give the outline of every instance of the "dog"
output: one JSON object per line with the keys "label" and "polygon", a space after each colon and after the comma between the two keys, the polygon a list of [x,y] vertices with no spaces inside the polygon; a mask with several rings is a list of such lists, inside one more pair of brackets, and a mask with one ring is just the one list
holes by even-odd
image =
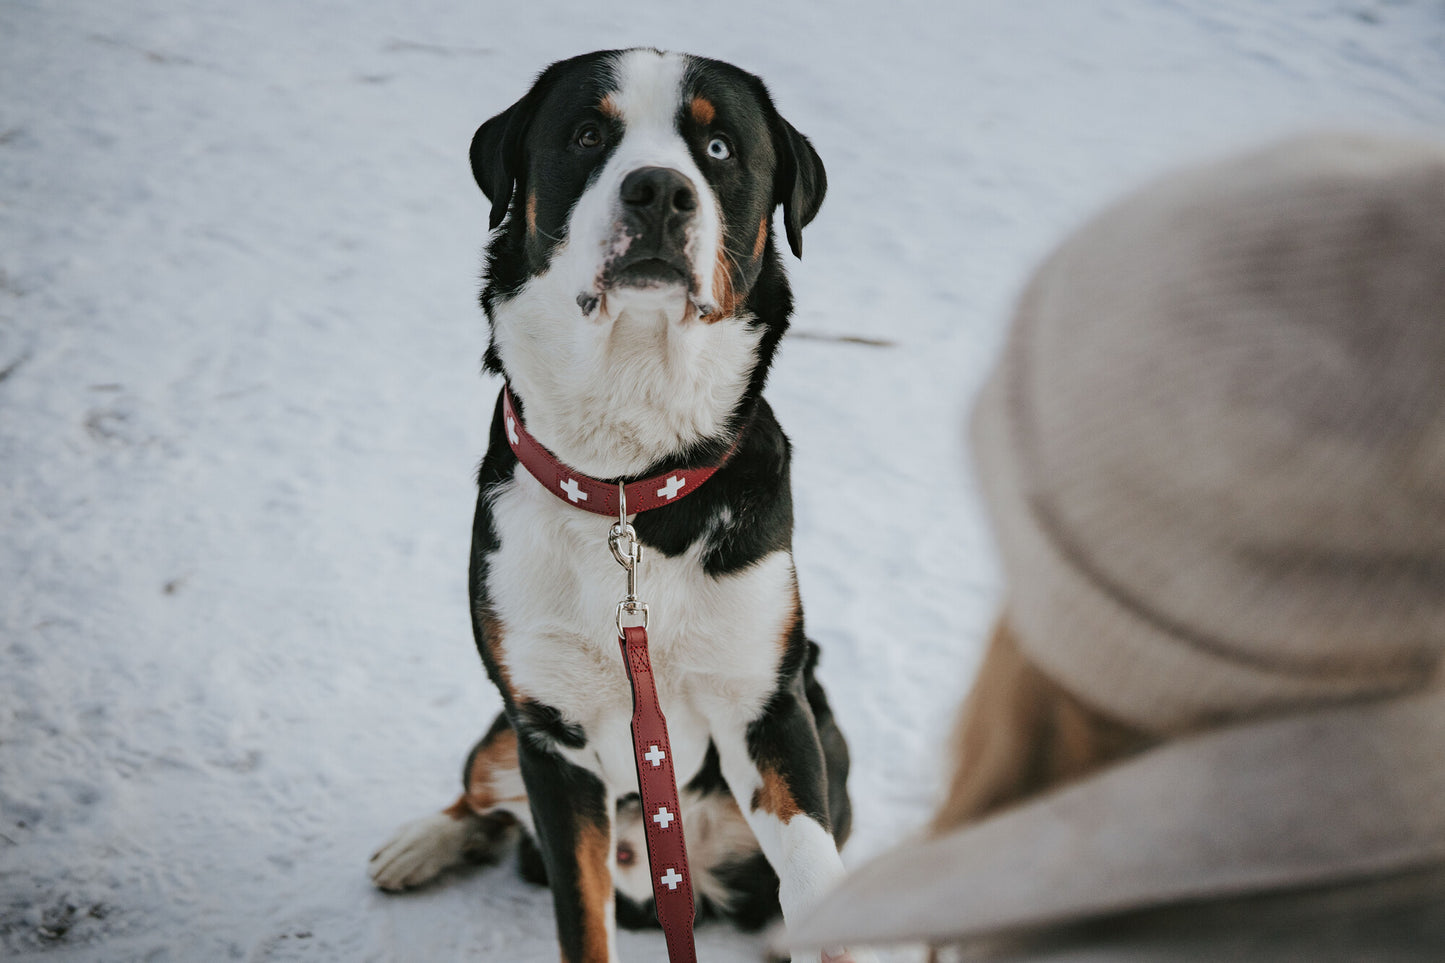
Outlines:
{"label": "dog", "polygon": [[[525,96],[477,130],[469,154],[476,181],[492,204],[482,304],[491,330],[483,366],[504,378],[479,479],[470,568],[470,601],[476,645],[505,708],[465,762],[462,795],[445,811],[408,824],[372,858],[371,877],[385,891],[419,886],[465,860],[493,856],[516,825],[522,874],[551,885],[562,957],[573,963],[616,960],[615,927],[657,925],[629,723],[633,704],[613,618],[625,581],[607,546],[610,519],[587,511],[573,476],[614,483],[666,474],[661,507],[636,514],[633,525],[648,554],[640,569],[640,596],[650,604],[650,652],[670,738],[699,918],[722,917],[750,930],[809,906],[843,873],[838,850],[849,834],[848,751],[816,675],[819,647],[806,636],[791,548],[790,444],[761,393],[793,301],[772,230],[776,210],[794,256],[827,191],[824,165],[810,142],[780,115],[760,78],[725,62],[647,49],[589,53],[548,66]],[[533,437],[563,468],[549,483],[530,472],[512,449],[521,430]],[[716,468],[705,482],[672,494],[697,470]],[[841,949],[823,959],[864,959]]]}

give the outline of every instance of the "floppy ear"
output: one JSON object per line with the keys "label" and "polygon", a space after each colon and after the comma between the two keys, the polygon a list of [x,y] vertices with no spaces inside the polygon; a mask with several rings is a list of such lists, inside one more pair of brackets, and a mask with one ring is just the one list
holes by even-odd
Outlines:
{"label": "floppy ear", "polygon": [[533,93],[530,93],[505,111],[484,123],[476,132],[471,142],[470,159],[474,177],[483,192],[492,202],[490,217],[490,229],[496,229],[506,216],[514,190],[524,162],[522,144],[532,110]]}
{"label": "floppy ear", "polygon": [[776,116],[773,133],[778,157],[778,168],[774,203],[783,205],[785,232],[791,249],[795,256],[801,258],[801,231],[816,215],[826,194],[826,174],[821,159],[806,137],[780,116]]}

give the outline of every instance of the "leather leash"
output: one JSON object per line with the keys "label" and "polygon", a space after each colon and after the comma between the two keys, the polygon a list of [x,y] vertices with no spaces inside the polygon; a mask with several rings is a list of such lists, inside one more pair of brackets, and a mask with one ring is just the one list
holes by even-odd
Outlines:
{"label": "leather leash", "polygon": [[[627,518],[627,498],[624,486],[618,483],[618,520],[609,533],[609,548],[627,573],[627,593],[616,609],[619,641],[635,704],[631,726],[655,908],[664,933],[671,963],[697,963],[693,931],[695,909],[677,788],[666,721],[659,704],[647,643],[648,606],[637,598],[637,569],[642,557],[642,546]],[[624,625],[624,621],[640,619],[641,624]]]}
{"label": "leather leash", "polygon": [[521,464],[553,495],[585,511],[617,517],[608,534],[609,549],[627,574],[627,594],[618,605],[616,621],[619,643],[633,698],[632,739],[643,813],[649,866],[657,916],[664,932],[670,963],[697,963],[693,934],[695,906],[667,725],[658,698],[647,643],[648,606],[637,598],[638,568],[642,559],[642,545],[628,519],[630,502],[633,514],[668,505],[700,487],[737,449],[743,433],[717,464],[662,474],[629,483],[608,483],[573,471],[528,432],[518,414],[508,385],[503,392],[504,425],[509,445]]}

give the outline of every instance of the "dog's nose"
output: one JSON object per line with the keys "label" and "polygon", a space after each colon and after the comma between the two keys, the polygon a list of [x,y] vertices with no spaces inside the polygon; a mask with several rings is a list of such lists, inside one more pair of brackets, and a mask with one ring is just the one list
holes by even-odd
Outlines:
{"label": "dog's nose", "polygon": [[664,222],[674,214],[689,216],[696,210],[698,203],[697,191],[689,179],[675,169],[659,167],[644,167],[633,171],[624,178],[620,191],[621,200],[629,211]]}

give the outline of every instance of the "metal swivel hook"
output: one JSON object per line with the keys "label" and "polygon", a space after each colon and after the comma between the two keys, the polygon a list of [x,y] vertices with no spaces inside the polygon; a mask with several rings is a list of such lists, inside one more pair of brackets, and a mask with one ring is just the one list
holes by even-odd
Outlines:
{"label": "metal swivel hook", "polygon": [[642,545],[633,527],[627,520],[626,493],[624,484],[619,481],[619,518],[610,529],[608,537],[609,547],[614,557],[627,572],[627,594],[618,605],[617,622],[619,637],[623,636],[623,616],[641,617],[641,625],[645,629],[648,623],[648,606],[638,600],[638,570],[642,557]]}

